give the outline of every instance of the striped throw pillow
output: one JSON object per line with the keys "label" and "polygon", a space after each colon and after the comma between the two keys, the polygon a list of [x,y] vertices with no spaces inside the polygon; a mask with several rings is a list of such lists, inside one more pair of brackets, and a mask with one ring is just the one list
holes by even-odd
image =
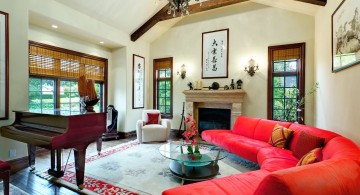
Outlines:
{"label": "striped throw pillow", "polygon": [[290,129],[284,127],[278,124],[276,124],[274,128],[268,143],[275,147],[284,148],[286,148],[292,136],[294,131]]}
{"label": "striped throw pillow", "polygon": [[322,155],[321,148],[316,148],[312,150],[306,154],[301,158],[297,164],[297,166],[307,165],[310,164],[321,161],[322,159]]}

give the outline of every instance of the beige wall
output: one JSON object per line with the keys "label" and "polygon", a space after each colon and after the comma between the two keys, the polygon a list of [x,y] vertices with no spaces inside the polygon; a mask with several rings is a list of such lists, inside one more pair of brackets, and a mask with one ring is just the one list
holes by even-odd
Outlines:
{"label": "beige wall", "polygon": [[[249,2],[240,4],[229,8],[224,8],[208,13],[197,14],[186,17],[172,28],[160,38],[152,43],[150,48],[151,54],[151,60],[158,58],[169,57],[173,57],[174,63],[174,118],[172,121],[172,128],[178,129],[181,118],[182,103],[185,99],[182,91],[188,89],[187,84],[189,81],[193,81],[201,79],[201,55],[202,33],[220,29],[229,28],[229,76],[225,79],[203,79],[204,86],[209,86],[215,81],[220,83],[220,86],[229,85],[232,80],[243,79],[243,88],[247,93],[244,104],[243,110],[243,114],[249,116],[267,118],[267,98],[268,46],[304,42],[306,42],[306,88],[310,88],[314,82],[313,78],[314,46],[314,17],[287,11],[258,4]],[[244,67],[251,58],[255,59],[259,66],[259,71],[252,78],[244,71]],[[306,106],[306,124],[313,124],[313,102],[311,99]],[[176,74],[176,70],[184,63],[187,69],[187,76],[185,80],[180,79]]]}
{"label": "beige wall", "polygon": [[[28,40],[27,36],[28,30],[28,5],[27,1],[19,0],[15,0],[11,1],[0,1],[0,10],[9,13],[9,30],[10,34],[9,39],[9,112],[9,120],[4,121],[0,119],[0,126],[11,124],[14,120],[14,115],[12,111],[27,108],[28,96],[28,73],[27,62]],[[10,149],[16,149],[18,156],[25,156],[27,152],[25,144],[7,139],[0,136],[0,160],[9,160],[8,155]]]}
{"label": "beige wall", "polygon": [[[140,119],[142,109],[132,109],[132,76],[127,76],[132,74],[132,55],[137,54],[146,58],[146,71],[149,71],[149,43],[140,40],[134,43],[130,39],[129,35],[66,7],[54,1],[45,1],[46,5],[40,7],[36,4],[36,0],[14,0],[12,1],[0,1],[0,10],[9,13],[10,25],[10,86],[9,95],[10,103],[9,107],[10,111],[14,110],[23,110],[28,108],[28,41],[31,40],[90,54],[108,59],[109,72],[108,85],[109,92],[108,97],[108,104],[114,104],[119,111],[119,116],[118,131],[130,131],[135,130],[136,120]],[[105,34],[107,39],[111,39],[124,47],[112,50],[105,48],[101,46],[83,41],[81,39],[62,34],[34,25],[29,25],[29,9],[32,14],[34,13],[57,20],[60,20],[62,25],[72,26],[73,30],[91,29],[94,34]],[[27,155],[26,145],[20,142],[14,141],[0,136],[0,160],[9,160],[22,157]],[[11,124],[14,120],[14,114],[10,112],[10,119],[6,121],[0,121],[0,126]],[[18,155],[13,158],[9,158],[9,149],[16,149]],[[146,101],[144,105],[149,105]],[[77,20],[72,19],[77,18]]]}
{"label": "beige wall", "polygon": [[360,90],[359,86],[360,82],[360,64],[336,73],[332,73],[331,48],[331,16],[337,7],[341,2],[341,0],[328,1],[326,6],[318,11],[315,22],[316,26],[315,31],[316,44],[315,51],[315,75],[316,79],[320,84],[319,92],[317,93],[315,111],[316,111],[315,120],[315,125],[319,127],[331,130],[341,134],[355,141],[360,145],[360,106],[359,102],[360,98]]}

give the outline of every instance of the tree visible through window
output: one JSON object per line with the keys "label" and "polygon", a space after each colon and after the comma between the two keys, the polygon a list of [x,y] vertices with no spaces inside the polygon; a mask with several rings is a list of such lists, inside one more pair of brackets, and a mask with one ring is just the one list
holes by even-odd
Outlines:
{"label": "tree visible through window", "polygon": [[172,58],[165,58],[161,59],[155,59],[154,62],[154,105],[156,109],[160,110],[162,117],[167,118],[172,118],[172,106],[173,108],[172,101],[172,95],[173,91],[172,86]]}
{"label": "tree visible through window", "polygon": [[303,123],[304,114],[304,110],[301,111],[296,109],[296,103],[299,98],[304,96],[305,58],[305,43],[298,44],[295,44],[269,47],[269,59],[268,104],[268,118],[281,121],[289,121]]}

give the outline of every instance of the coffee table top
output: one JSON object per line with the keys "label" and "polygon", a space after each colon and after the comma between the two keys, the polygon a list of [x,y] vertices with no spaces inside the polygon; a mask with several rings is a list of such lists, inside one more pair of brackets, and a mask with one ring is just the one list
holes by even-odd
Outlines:
{"label": "coffee table top", "polygon": [[[205,143],[199,143],[200,154],[202,155],[200,159],[195,159],[188,155],[187,149],[188,143],[181,141],[169,141],[169,142],[160,146],[159,150],[160,154],[167,158],[174,160],[175,160],[181,163],[183,162],[188,166],[203,166],[217,160],[220,160],[224,158],[228,155],[227,151],[217,146]],[[181,149],[181,147],[183,152],[182,154]]]}

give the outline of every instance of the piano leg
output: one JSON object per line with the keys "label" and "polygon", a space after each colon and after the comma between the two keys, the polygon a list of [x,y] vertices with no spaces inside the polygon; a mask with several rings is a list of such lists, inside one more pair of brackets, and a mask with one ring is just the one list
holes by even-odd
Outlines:
{"label": "piano leg", "polygon": [[36,146],[28,144],[27,143],[28,153],[28,160],[29,166],[32,172],[32,170],[35,170],[35,164],[36,150]]}
{"label": "piano leg", "polygon": [[81,146],[74,149],[75,166],[76,172],[76,177],[77,185],[79,189],[83,189],[84,177],[85,161],[86,151],[87,145],[83,146]]}
{"label": "piano leg", "polygon": [[[55,150],[51,150],[50,152],[51,156],[51,167],[48,171],[49,174],[53,176],[58,178],[63,176],[64,175],[64,171],[61,170],[61,149],[56,149],[56,152]],[[55,151],[56,153],[56,171],[55,168]]]}
{"label": "piano leg", "polygon": [[102,147],[102,137],[100,137],[97,141],[96,143],[98,155],[100,155]]}

